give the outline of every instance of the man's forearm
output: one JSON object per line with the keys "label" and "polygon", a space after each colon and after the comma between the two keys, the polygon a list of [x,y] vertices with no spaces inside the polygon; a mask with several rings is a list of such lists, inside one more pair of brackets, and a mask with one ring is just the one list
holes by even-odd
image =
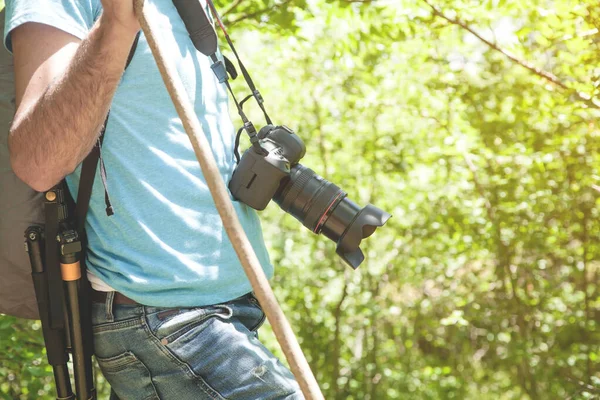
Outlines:
{"label": "man's forearm", "polygon": [[38,99],[23,110],[18,110],[9,133],[8,142],[13,170],[23,180],[33,188],[39,191],[47,190],[75,169],[93,147],[124,69],[127,56],[134,38],[134,34],[106,21],[102,16],[92,29],[86,39],[82,41],[70,64],[63,73],[50,83]]}

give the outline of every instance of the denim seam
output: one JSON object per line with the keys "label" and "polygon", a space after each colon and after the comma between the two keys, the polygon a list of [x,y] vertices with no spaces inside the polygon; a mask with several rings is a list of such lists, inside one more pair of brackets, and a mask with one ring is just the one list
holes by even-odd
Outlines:
{"label": "denim seam", "polygon": [[158,391],[154,383],[152,373],[144,363],[136,357],[136,358],[144,367],[147,370],[149,378],[150,378],[150,384],[151,384],[154,391],[155,397],[151,396],[150,396],[143,400],[160,400],[160,398],[158,394]]}
{"label": "denim seam", "polygon": [[183,328],[182,328],[171,334],[164,337],[169,343],[181,337],[199,325],[200,325],[211,317],[210,315],[204,315],[199,318],[200,319],[195,320],[191,323]]}
{"label": "denim seam", "polygon": [[96,359],[100,362],[98,363],[103,363],[104,369],[110,372],[119,372],[134,364],[139,361],[137,357],[130,351],[126,351],[126,352],[119,354],[116,356],[105,358],[96,356]]}
{"label": "denim seam", "polygon": [[[130,355],[133,361],[126,364],[121,365],[117,368],[110,370],[114,373],[117,373],[134,364],[137,363],[142,366],[147,373],[150,380],[150,384],[152,387],[154,395],[147,396],[144,400],[160,400],[157,389],[152,378],[152,374],[146,365],[132,352],[128,351],[128,352],[122,354],[117,357],[127,353]],[[99,358],[104,361],[104,362],[117,358],[112,356],[111,358],[105,359]]]}
{"label": "denim seam", "polygon": [[[218,318],[226,320],[230,319],[233,315],[233,310],[229,306],[223,305],[218,305],[213,307],[215,308],[227,310],[228,314],[226,315],[221,315],[217,313],[221,310],[210,313],[204,313],[200,315],[195,319],[191,321],[184,327],[164,337],[169,343],[180,338],[196,327],[204,323],[211,318]],[[155,328],[156,332],[165,322],[163,322]]]}
{"label": "denim seam", "polygon": [[[169,310],[177,310],[177,315],[179,315],[182,309],[172,308],[173,309],[159,311],[155,311],[151,313],[147,313],[145,309],[144,310],[144,315],[147,317],[153,316]],[[157,330],[165,324],[170,319],[166,318],[164,320],[159,317],[158,318],[159,322],[156,323],[155,331],[156,330]],[[189,308],[192,310],[199,309],[202,307],[197,307],[199,308]],[[173,313],[174,317],[175,313]]]}
{"label": "denim seam", "polygon": [[114,322],[114,315],[113,311],[114,303],[115,291],[111,291],[106,294],[105,307],[105,319],[110,323]]}
{"label": "denim seam", "polygon": [[139,316],[134,318],[122,321],[109,323],[100,324],[93,326],[93,332],[98,333],[107,331],[111,331],[138,326],[140,323],[141,319]]}
{"label": "denim seam", "polygon": [[203,390],[210,398],[218,400],[228,400],[213,388],[199,375],[195,373],[189,364],[180,359],[165,346],[161,342],[159,338],[152,332],[147,322],[145,308],[143,308],[142,325],[148,336],[158,349],[177,365],[197,383],[201,390]]}

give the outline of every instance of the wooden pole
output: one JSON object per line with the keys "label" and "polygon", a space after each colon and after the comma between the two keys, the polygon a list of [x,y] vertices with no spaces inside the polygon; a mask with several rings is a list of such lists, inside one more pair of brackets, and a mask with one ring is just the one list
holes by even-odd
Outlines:
{"label": "wooden pole", "polygon": [[158,31],[153,23],[152,11],[145,4],[145,0],[134,0],[136,14],[175,107],[192,144],[203,174],[222,220],[224,227],[256,295],[272,327],[276,337],[284,353],[306,399],[319,400],[324,398],[295,336],[277,301],[255,253],[239,221],[225,184],[221,178],[217,165],[208,142],[177,72],[171,63],[168,55],[161,46]]}

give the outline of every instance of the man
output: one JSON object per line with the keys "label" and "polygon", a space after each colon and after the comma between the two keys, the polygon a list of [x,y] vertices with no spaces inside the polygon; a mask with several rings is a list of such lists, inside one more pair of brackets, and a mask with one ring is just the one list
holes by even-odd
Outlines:
{"label": "man", "polygon": [[[38,191],[46,191],[66,176],[71,193],[77,193],[81,163],[94,144],[110,107],[110,115],[101,154],[108,174],[107,187],[115,215],[106,216],[103,184],[97,173],[87,220],[89,278],[93,288],[93,319],[96,356],[102,371],[114,390],[113,396],[123,399],[297,399],[302,397],[292,375],[256,338],[256,330],[265,319],[224,230],[190,144],[167,93],[143,34],[129,68],[123,75],[126,59],[139,28],[130,0],[7,0],[5,44],[14,54],[17,111],[8,137],[12,168],[21,179]],[[147,6],[156,10],[162,40],[178,70],[210,144],[223,178],[228,183],[234,168],[234,131],[229,116],[225,87],[218,83],[210,67],[210,60],[195,50],[171,0],[147,0]],[[268,277],[272,272],[256,212],[236,201],[235,208]]]}

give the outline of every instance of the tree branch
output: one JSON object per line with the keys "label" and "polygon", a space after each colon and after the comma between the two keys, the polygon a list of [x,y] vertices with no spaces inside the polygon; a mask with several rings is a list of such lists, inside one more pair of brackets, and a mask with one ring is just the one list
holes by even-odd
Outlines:
{"label": "tree branch", "polygon": [[427,0],[422,0],[432,9],[433,15],[437,16],[445,20],[451,24],[456,25],[467,31],[477,38],[482,42],[492,49],[502,54],[513,62],[528,70],[538,76],[548,81],[573,95],[590,107],[600,109],[600,103],[587,93],[581,92],[571,88],[559,79],[556,75],[537,67],[530,63],[517,57],[506,50],[501,48],[496,44],[484,38],[466,23],[458,18],[451,18],[442,12]]}
{"label": "tree branch", "polygon": [[579,391],[585,391],[591,394],[600,394],[600,387],[598,387],[580,380],[580,379],[574,377],[569,375],[570,376],[566,376],[566,379],[571,382],[577,385],[581,390]]}
{"label": "tree branch", "polygon": [[280,3],[277,3],[272,6],[265,8],[246,14],[242,15],[238,17],[228,21],[228,25],[233,25],[243,20],[253,18],[262,14],[269,13],[273,11],[282,8],[295,0],[286,0]]}
{"label": "tree branch", "polygon": [[236,8],[244,1],[242,0],[235,0],[228,8],[221,13],[222,18],[223,17],[228,14],[230,13]]}

